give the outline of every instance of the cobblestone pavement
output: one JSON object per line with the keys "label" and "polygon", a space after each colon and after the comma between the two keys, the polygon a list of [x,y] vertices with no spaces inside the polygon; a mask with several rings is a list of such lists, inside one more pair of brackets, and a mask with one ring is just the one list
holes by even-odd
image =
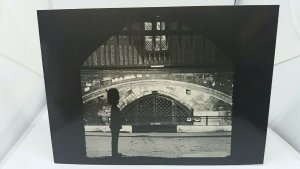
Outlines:
{"label": "cobblestone pavement", "polygon": [[[186,157],[224,157],[230,155],[231,133],[224,133],[219,133],[153,133],[121,133],[119,139],[119,152],[126,156],[138,156],[161,157],[169,158]],[[86,132],[86,143],[87,157],[93,158],[98,157],[102,157],[111,156],[111,140],[110,133],[106,133]]]}

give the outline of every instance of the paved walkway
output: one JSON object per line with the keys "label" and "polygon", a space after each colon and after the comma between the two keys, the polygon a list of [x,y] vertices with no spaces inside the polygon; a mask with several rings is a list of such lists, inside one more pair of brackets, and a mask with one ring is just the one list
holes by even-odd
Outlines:
{"label": "paved walkway", "polygon": [[[211,132],[209,133],[121,133],[119,140],[119,152],[126,156],[137,156],[160,157],[170,158],[185,157],[224,157],[230,155],[231,133],[229,132]],[[87,156],[91,158],[111,156],[111,140],[110,133],[90,132],[86,132],[86,140]]]}

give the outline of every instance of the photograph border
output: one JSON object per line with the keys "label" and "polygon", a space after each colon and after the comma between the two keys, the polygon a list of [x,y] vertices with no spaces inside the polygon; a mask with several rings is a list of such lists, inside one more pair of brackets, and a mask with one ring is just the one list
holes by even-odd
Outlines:
{"label": "photograph border", "polygon": [[[114,8],[92,9],[44,10],[38,10],[38,17],[41,48],[43,63],[44,75],[54,160],[57,163],[80,164],[139,164],[172,165],[186,165],[259,164],[263,163],[268,119],[276,39],[279,5],[265,5],[263,6],[212,6],[190,7],[162,7],[140,8]],[[83,62],[93,51],[110,37],[118,32],[125,25],[158,15],[168,20],[185,22],[193,28],[214,40],[232,58],[234,71],[234,75],[231,155],[224,158],[161,158],[139,157],[113,158],[109,157],[92,159],[86,157],[85,146],[84,121],[83,120],[80,75],[80,67]],[[202,26],[197,26],[200,22]]]}

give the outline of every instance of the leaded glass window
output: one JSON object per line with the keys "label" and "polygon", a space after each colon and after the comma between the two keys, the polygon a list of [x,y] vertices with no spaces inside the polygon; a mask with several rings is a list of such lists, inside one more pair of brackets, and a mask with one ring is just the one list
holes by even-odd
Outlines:
{"label": "leaded glass window", "polygon": [[[166,35],[157,35],[155,36],[145,36],[145,50],[148,51],[153,51],[155,52],[160,51],[164,51],[168,49],[167,40]],[[144,27],[146,32],[150,30],[154,32],[152,33],[162,34],[162,32],[166,30],[166,23],[164,22],[153,22],[155,23],[149,22],[144,22],[145,27]],[[154,26],[154,30],[152,29]]]}
{"label": "leaded glass window", "polygon": [[153,44],[152,41],[152,36],[145,36],[145,49],[149,51],[152,51],[153,47],[152,49]]}
{"label": "leaded glass window", "polygon": [[152,23],[150,22],[144,22],[145,31],[146,30],[152,30]]}

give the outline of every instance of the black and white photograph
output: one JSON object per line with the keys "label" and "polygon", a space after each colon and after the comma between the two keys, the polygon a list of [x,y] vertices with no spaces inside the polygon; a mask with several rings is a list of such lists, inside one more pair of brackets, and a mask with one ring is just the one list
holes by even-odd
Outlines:
{"label": "black and white photograph", "polygon": [[54,160],[56,163],[117,165],[122,164],[163,165],[180,165],[259,164],[263,163],[265,149],[276,37],[278,13],[279,6],[180,6],[176,7],[145,7],[45,10],[38,11],[39,28],[47,102]]}
{"label": "black and white photograph", "polygon": [[[231,138],[231,126],[233,82],[232,61],[210,40],[202,35],[193,34],[191,28],[183,24],[161,20],[158,15],[151,21],[133,23],[125,27],[117,34],[111,37],[94,51],[84,62],[81,68],[81,80],[86,148],[86,155],[90,158],[98,158],[112,156],[137,156],[170,158],[191,157],[223,157],[230,156]],[[194,67],[200,63],[203,67]]]}

